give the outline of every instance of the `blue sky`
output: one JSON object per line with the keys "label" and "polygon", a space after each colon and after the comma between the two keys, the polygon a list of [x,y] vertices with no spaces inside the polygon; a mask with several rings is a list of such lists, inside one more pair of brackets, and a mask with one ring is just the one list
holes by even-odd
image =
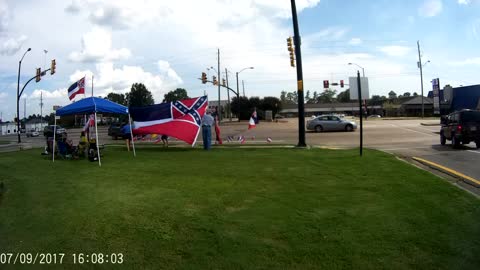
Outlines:
{"label": "blue sky", "polygon": [[[15,97],[18,62],[25,50],[31,48],[22,65],[22,83],[33,75],[36,67],[44,67],[54,57],[57,61],[57,74],[45,76],[40,83],[31,83],[26,89],[27,115],[40,112],[39,97],[43,93],[46,113],[50,112],[53,105],[65,105],[69,103],[66,90],[71,83],[87,75],[87,84],[91,85],[90,77],[94,75],[95,95],[105,95],[110,92],[125,93],[133,82],[144,82],[159,103],[165,93],[177,87],[186,88],[190,96],[202,95],[205,90],[211,99],[218,99],[216,87],[201,84],[197,79],[206,68],[217,65],[217,48],[221,49],[221,71],[228,67],[230,85],[235,85],[235,72],[252,65],[256,68],[240,73],[240,80],[245,80],[246,94],[250,96],[279,96],[282,90],[293,91],[296,86],[296,71],[289,66],[286,38],[292,34],[289,0],[247,0],[243,1],[223,0],[134,1],[124,0],[113,1],[83,0],[64,1],[46,0],[41,2],[30,0],[20,1],[0,0],[0,107],[4,120],[12,120],[15,113]],[[478,84],[477,73],[480,66],[480,0],[474,0],[374,0],[297,0],[303,53],[305,90],[321,92],[324,79],[334,82],[346,80],[357,71],[346,63],[353,62],[363,66],[370,83],[370,94],[386,95],[391,89],[399,93],[420,91],[419,71],[416,65],[418,58],[416,41],[420,40],[424,62],[431,60],[424,68],[424,85],[426,90],[431,89],[430,80],[438,77],[442,86],[449,83],[453,86]],[[222,90],[222,99],[226,99],[226,92]]]}

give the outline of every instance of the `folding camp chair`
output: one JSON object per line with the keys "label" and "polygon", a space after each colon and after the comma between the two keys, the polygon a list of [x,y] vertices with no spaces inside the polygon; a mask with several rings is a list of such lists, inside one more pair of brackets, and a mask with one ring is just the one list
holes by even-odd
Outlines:
{"label": "folding camp chair", "polygon": [[58,155],[64,159],[71,159],[72,156],[70,152],[69,154],[67,143],[62,140],[61,141],[57,141]]}

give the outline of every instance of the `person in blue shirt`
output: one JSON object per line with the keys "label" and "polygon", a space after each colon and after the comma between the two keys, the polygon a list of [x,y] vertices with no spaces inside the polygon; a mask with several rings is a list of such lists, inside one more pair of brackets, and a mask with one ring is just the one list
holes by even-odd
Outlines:
{"label": "person in blue shirt", "polygon": [[[132,136],[131,138],[130,126],[129,124],[125,124],[121,129],[122,136],[125,140],[126,142],[127,150],[130,151],[130,147]],[[132,128],[133,130],[133,127]]]}
{"label": "person in blue shirt", "polygon": [[214,123],[215,119],[211,116],[211,112],[209,111],[207,111],[203,117],[202,120],[202,132],[203,142],[203,146],[205,150],[210,150],[211,146],[211,127]]}

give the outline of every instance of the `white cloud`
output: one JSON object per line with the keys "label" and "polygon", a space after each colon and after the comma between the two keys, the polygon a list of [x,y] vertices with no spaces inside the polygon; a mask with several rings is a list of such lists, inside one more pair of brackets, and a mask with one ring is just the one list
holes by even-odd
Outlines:
{"label": "white cloud", "polygon": [[429,17],[433,17],[437,15],[442,11],[443,7],[443,5],[442,0],[424,0],[423,4],[419,7],[418,12],[420,16]]}
{"label": "white cloud", "polygon": [[96,65],[96,73],[89,70],[75,71],[70,77],[70,82],[76,81],[85,76],[87,81],[86,83],[87,87],[86,92],[90,93],[91,79],[91,75],[95,73],[94,78],[94,96],[105,96],[110,92],[125,93],[129,91],[133,83],[141,82],[149,89],[157,102],[160,102],[164,94],[183,83],[182,79],[177,74],[170,66],[168,62],[164,61],[159,61],[163,69],[161,69],[161,74],[156,75],[146,71],[142,67],[125,65],[120,68],[115,68],[113,63],[100,63]]}
{"label": "white cloud", "polygon": [[469,0],[457,0],[458,4],[461,4],[466,5],[470,4],[471,1]]}
{"label": "white cloud", "polygon": [[174,69],[172,69],[168,61],[160,60],[158,62],[158,66],[160,71],[164,76],[167,79],[177,84],[182,84],[183,82]]}
{"label": "white cloud", "polygon": [[112,49],[112,37],[111,32],[103,28],[95,27],[93,30],[83,35],[82,40],[82,52],[73,52],[69,55],[69,59],[74,62],[98,62],[111,61],[125,59],[129,58],[131,55],[131,51],[125,48],[117,49]]}
{"label": "white cloud", "polygon": [[82,2],[84,1],[78,0],[72,0],[72,2],[65,8],[65,12],[66,11],[70,13],[75,14],[79,13],[82,9]]}
{"label": "white cloud", "polygon": [[13,55],[19,51],[27,39],[28,38],[24,35],[21,36],[17,38],[10,38],[3,42],[0,47],[0,54],[2,55],[6,55],[10,56]]}
{"label": "white cloud", "polygon": [[359,38],[352,38],[349,42],[350,45],[358,45],[362,43],[362,40]]}
{"label": "white cloud", "polygon": [[0,32],[1,32],[5,31],[8,26],[9,22],[9,9],[7,4],[5,0],[0,0]]}
{"label": "white cloud", "polygon": [[343,27],[337,26],[333,26],[335,27],[329,27],[315,33],[306,35],[304,36],[303,41],[306,43],[313,43],[321,41],[336,41],[341,39],[348,33],[349,29]]}
{"label": "white cloud", "polygon": [[386,54],[390,56],[397,56],[399,57],[407,55],[411,50],[411,48],[410,47],[394,45],[390,45],[392,46],[387,46],[379,47],[379,50]]}
{"label": "white cloud", "polygon": [[451,62],[450,64],[453,66],[459,66],[476,65],[480,65],[480,57],[476,57],[472,58],[466,59],[462,61]]}
{"label": "white cloud", "polygon": [[[266,0],[246,0],[242,1],[222,0],[186,1],[185,0],[171,1],[144,0],[140,1],[120,0],[108,2],[99,0],[75,0],[65,9],[75,13],[80,5],[86,11],[91,22],[98,25],[109,26],[118,29],[125,29],[134,27],[144,23],[151,22],[159,23],[169,20],[176,20],[185,22],[186,18],[198,17],[202,14],[220,23],[234,24],[240,21],[245,21],[261,16],[284,18],[291,16],[291,10],[290,1]],[[297,0],[297,12],[301,12],[303,9],[316,6],[321,0]],[[194,20],[198,23],[204,23],[198,20]]]}
{"label": "white cloud", "polygon": [[67,89],[65,88],[61,88],[63,89],[52,90],[54,91],[49,91],[42,89],[37,89],[33,91],[29,96],[28,94],[28,98],[39,98],[42,96],[43,99],[54,99],[67,98]]}

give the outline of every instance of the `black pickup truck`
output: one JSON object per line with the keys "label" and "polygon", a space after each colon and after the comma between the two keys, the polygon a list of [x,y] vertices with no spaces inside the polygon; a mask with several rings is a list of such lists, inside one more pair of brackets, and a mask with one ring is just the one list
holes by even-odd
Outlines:
{"label": "black pickup truck", "polygon": [[471,142],[475,142],[477,148],[480,148],[480,111],[474,110],[463,110],[454,112],[445,117],[442,117],[441,121],[440,140],[441,144],[444,146],[447,140],[451,140],[453,148],[458,148],[462,144],[468,144]]}

